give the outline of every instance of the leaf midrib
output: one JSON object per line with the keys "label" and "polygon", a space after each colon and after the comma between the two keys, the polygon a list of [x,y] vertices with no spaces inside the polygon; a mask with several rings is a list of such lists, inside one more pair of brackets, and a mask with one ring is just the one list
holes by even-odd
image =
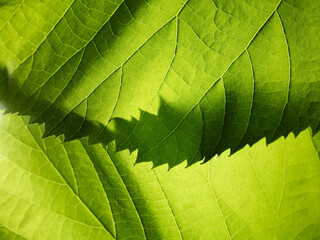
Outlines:
{"label": "leaf midrib", "polygon": [[[200,98],[181,119],[173,130],[169,132],[167,136],[164,137],[160,142],[140,156],[139,161],[151,151],[156,148],[176,131],[176,130],[184,120],[192,111],[202,100],[206,95],[214,86],[226,73],[230,68],[242,54],[246,51],[258,34],[267,23],[276,11],[282,2],[282,0],[280,0],[273,10],[264,22],[256,32],[252,38],[248,43],[246,46],[228,66],[224,72],[217,79],[217,80],[213,82]],[[126,139],[122,145],[127,141],[133,132],[126,138]]]}
{"label": "leaf midrib", "polygon": [[[49,135],[54,131],[54,130],[70,113],[77,107],[87,99],[95,92],[97,88],[99,88],[104,81],[105,81],[117,71],[125,65],[140,49],[157,33],[168,24],[176,18],[177,18],[180,13],[186,5],[189,0],[186,0],[182,6],[179,10],[176,15],[172,16],[171,18],[152,33],[143,43],[138,46],[136,50],[131,53],[124,61],[124,62],[117,67],[99,84],[82,100],[77,104],[62,118],[57,122],[55,126],[51,131],[46,134]],[[52,105],[55,101],[50,104]],[[89,41],[91,42],[91,41],[93,38]],[[53,76],[55,74],[54,72]],[[41,88],[43,86],[42,84]]]}

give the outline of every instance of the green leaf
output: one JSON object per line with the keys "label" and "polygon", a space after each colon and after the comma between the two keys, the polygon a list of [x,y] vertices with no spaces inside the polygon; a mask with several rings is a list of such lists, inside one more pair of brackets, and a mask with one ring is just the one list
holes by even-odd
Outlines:
{"label": "green leaf", "polygon": [[[317,135],[313,136],[312,140],[316,150],[318,152],[319,158],[320,156],[320,134],[315,134]],[[312,133],[310,130],[310,134],[312,135]]]}
{"label": "green leaf", "polygon": [[42,140],[43,127],[26,124],[26,119],[13,115],[8,115],[0,117],[0,238],[5,239],[55,239],[99,240],[106,239],[244,239],[319,239],[320,217],[320,162],[308,131],[304,131],[295,139],[291,133],[286,140],[282,138],[266,147],[263,140],[251,147],[247,147],[230,157],[225,153],[206,164],[196,164],[186,169],[181,165],[167,172],[165,165],[151,170],[151,163],[143,163],[133,166],[136,153],[130,155],[128,151],[114,153],[114,144],[109,145],[107,151],[99,145],[87,145],[83,139],[61,144],[61,139],[50,137]]}
{"label": "green leaf", "polygon": [[7,68],[8,74],[0,81],[5,89],[2,99],[8,111],[31,116],[31,122],[45,123],[45,136],[65,134],[65,141],[88,136],[90,143],[100,142],[105,146],[115,138],[118,150],[126,149],[139,151],[137,162],[153,161],[154,167],[166,163],[172,167],[186,160],[190,165],[203,159],[208,160],[228,149],[233,153],[247,145],[251,145],[263,138],[269,143],[292,132],[296,135],[308,127],[315,133],[319,132],[320,108],[319,80],[320,52],[320,2],[313,0],[253,0],[247,1],[221,0],[187,1],[173,0],[151,1],[136,0],[120,1],[75,1],[45,1],[25,1],[1,2],[0,13],[0,63]]}
{"label": "green leaf", "polygon": [[[30,117],[11,115],[0,116],[0,239],[90,239],[318,239],[320,226],[320,134],[320,104],[320,50],[320,2],[312,0],[183,0],[105,0],[41,0],[0,0],[0,107],[11,113],[16,112]],[[168,172],[165,166],[153,168],[167,163],[169,167],[178,166]],[[201,165],[196,162],[211,160],[208,164]]]}

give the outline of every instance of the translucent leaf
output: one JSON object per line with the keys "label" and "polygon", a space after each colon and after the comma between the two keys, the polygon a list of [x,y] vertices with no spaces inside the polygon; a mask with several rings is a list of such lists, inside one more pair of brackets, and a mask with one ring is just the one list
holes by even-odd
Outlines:
{"label": "translucent leaf", "polygon": [[44,128],[36,125],[26,125],[26,120],[14,115],[8,115],[0,117],[0,238],[5,239],[52,239],[57,240],[68,239],[85,240],[108,239],[257,239],[319,239],[320,217],[320,162],[308,131],[303,132],[295,139],[291,133],[286,140],[281,138],[267,147],[263,140],[251,147],[247,146],[230,157],[225,153],[206,164],[196,164],[186,169],[181,165],[168,171],[165,166],[151,169],[151,163],[143,163],[133,166],[136,153],[130,155],[128,151],[114,153],[114,144],[109,145],[106,151],[100,144],[89,145],[83,140],[76,140],[65,143],[51,137],[44,140],[40,138]]}
{"label": "translucent leaf", "polygon": [[90,143],[100,142],[105,146],[116,138],[117,149],[139,150],[137,162],[152,160],[154,167],[165,163],[172,167],[186,160],[191,165],[203,159],[208,160],[228,149],[233,153],[264,138],[269,143],[292,132],[296,135],[308,127],[315,133],[319,131],[320,109],[319,79],[320,53],[320,2],[313,0],[252,0],[248,1],[236,0],[187,0],[183,2],[179,0],[146,1],[142,0],[114,1],[60,1],[56,0],[4,2],[0,8],[0,61],[4,68],[1,81],[3,94],[2,98],[8,112],[18,112],[24,115],[30,115],[32,122],[45,123],[45,136],[64,134],[65,141],[89,136]]}

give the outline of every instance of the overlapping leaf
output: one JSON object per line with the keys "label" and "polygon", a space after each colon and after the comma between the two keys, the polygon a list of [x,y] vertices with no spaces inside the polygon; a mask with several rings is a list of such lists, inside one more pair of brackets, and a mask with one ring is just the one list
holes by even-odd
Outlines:
{"label": "overlapping leaf", "polygon": [[0,239],[9,239],[59,240],[68,239],[85,240],[122,239],[283,239],[319,239],[320,215],[320,161],[307,130],[295,139],[292,134],[285,140],[282,138],[266,147],[263,140],[251,148],[247,147],[228,158],[226,153],[204,165],[196,164],[186,169],[182,165],[168,171],[165,166],[151,169],[151,163],[143,163],[133,166],[136,155],[125,151],[115,154],[113,143],[106,151],[99,145],[87,145],[84,140],[77,140],[66,143],[52,137],[41,139],[43,128],[36,125],[27,125],[25,119],[12,115],[0,117]]}
{"label": "overlapping leaf", "polygon": [[152,161],[155,166],[167,163],[172,167],[187,159],[188,166],[204,158],[208,160],[230,148],[232,153],[265,137],[268,143],[291,132],[296,135],[309,126],[315,134],[319,130],[320,110],[319,104],[320,28],[320,2],[312,0],[261,0],[240,1],[228,0],[180,1],[176,0],[148,1],[141,0],[115,1],[37,1],[25,0],[13,2],[10,9],[6,3],[1,8],[2,12],[9,11],[0,22],[0,60],[6,71],[2,71],[7,78],[2,78],[2,88],[6,94],[3,98],[8,111],[30,115],[33,122],[46,122],[46,136],[64,134],[67,140],[88,136],[91,142],[100,142],[105,145],[116,138],[117,150],[127,149],[138,150],[137,162]]}

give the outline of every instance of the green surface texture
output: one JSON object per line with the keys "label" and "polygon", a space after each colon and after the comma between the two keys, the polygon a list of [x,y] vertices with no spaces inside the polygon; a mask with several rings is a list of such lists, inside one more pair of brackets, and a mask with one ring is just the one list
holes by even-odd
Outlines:
{"label": "green surface texture", "polygon": [[227,152],[203,165],[198,163],[186,168],[181,165],[169,170],[164,166],[151,169],[151,163],[141,163],[133,166],[136,156],[128,151],[114,153],[114,144],[109,145],[107,151],[100,145],[87,145],[84,140],[76,140],[61,144],[61,139],[52,137],[41,139],[43,128],[36,125],[26,125],[26,119],[13,115],[7,115],[0,118],[0,227],[0,237],[8,236],[0,239],[53,239],[99,240],[108,239],[270,239],[318,239],[320,235],[320,162],[308,131],[304,131],[295,139],[291,133],[286,140],[282,138],[266,147],[265,141],[261,141],[250,148],[248,146],[229,157]]}
{"label": "green surface texture", "polygon": [[166,164],[171,168],[186,160],[189,166],[202,159],[206,161],[228,149],[233,153],[247,145],[251,145],[263,138],[269,143],[292,132],[296,135],[308,127],[316,134],[320,128],[320,75],[320,2],[312,0],[236,0],[190,0],[184,1],[175,0],[81,1],[23,0],[3,3],[0,9],[0,62],[3,70],[1,76],[2,101],[8,111],[31,116],[31,122],[46,123],[45,136],[64,135],[65,141],[89,136],[91,143],[101,143],[105,146],[116,138],[116,150],[128,149],[132,152],[138,148],[137,162],[153,162],[154,166]]}
{"label": "green surface texture", "polygon": [[320,239],[320,100],[320,0],[34,0],[0,0],[0,240],[58,240],[161,239],[268,240],[272,239],[313,240]]}

